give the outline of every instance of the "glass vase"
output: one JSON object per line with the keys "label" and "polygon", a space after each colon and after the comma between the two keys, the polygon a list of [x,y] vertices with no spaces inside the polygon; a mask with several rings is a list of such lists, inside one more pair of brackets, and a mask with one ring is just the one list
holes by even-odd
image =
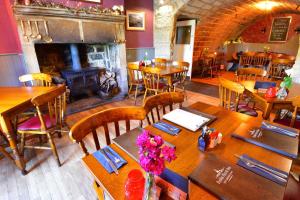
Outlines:
{"label": "glass vase", "polygon": [[150,173],[146,173],[146,178],[144,194],[143,200],[158,200],[156,192],[156,188],[154,174]]}

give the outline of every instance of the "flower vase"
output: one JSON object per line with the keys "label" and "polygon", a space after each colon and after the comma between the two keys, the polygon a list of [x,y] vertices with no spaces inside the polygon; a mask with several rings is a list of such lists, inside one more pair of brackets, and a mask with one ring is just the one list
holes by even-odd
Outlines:
{"label": "flower vase", "polygon": [[146,176],[146,180],[144,194],[143,200],[158,200],[156,192],[156,186],[155,181],[154,174],[150,173],[147,173]]}
{"label": "flower vase", "polygon": [[280,99],[285,99],[283,98],[287,97],[288,93],[287,95],[287,91],[285,87],[281,87],[277,92],[277,97]]}

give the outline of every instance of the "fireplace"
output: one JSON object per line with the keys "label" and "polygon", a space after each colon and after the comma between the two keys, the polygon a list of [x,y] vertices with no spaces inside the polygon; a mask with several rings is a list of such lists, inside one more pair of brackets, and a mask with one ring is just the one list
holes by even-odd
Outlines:
{"label": "fireplace", "polygon": [[59,7],[52,4],[42,8],[41,5],[33,5],[29,6],[19,5],[14,6],[15,17],[18,23],[18,31],[22,46],[27,73],[33,73],[42,72],[50,74],[54,77],[54,82],[65,82],[70,90],[70,96],[72,101],[92,96],[103,103],[111,100],[122,99],[127,95],[128,88],[126,62],[125,39],[125,17],[121,10],[104,9],[100,8],[83,10],[71,12],[70,8]]}

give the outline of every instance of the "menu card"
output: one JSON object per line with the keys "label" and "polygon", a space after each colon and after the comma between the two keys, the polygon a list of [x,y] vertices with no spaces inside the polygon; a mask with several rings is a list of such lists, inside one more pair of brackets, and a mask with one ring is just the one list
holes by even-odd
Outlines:
{"label": "menu card", "polygon": [[275,133],[269,130],[261,129],[262,133],[258,135],[252,134],[251,135],[251,130],[256,129],[252,127],[252,126],[245,123],[243,123],[233,132],[235,133],[231,136],[241,140],[242,140],[261,147],[292,158],[297,158],[298,152],[298,147],[299,141],[298,137],[291,137],[283,134]]}
{"label": "menu card", "polygon": [[248,200],[259,199],[278,200],[283,198],[285,187],[278,184],[254,173],[237,165],[224,160],[217,156],[212,154],[208,154],[203,160],[188,177],[191,181],[207,190],[216,196],[221,199],[232,199],[241,200],[239,199]]}
{"label": "menu card", "polygon": [[202,127],[210,122],[215,119],[215,117],[210,115],[198,112],[199,113],[190,112],[190,110],[184,109],[176,109],[172,111],[163,116],[163,119],[165,119],[176,124],[192,131],[195,131]]}

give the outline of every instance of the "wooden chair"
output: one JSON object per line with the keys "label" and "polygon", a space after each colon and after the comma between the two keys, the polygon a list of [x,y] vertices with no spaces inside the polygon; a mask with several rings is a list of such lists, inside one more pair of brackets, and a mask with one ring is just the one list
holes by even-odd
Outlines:
{"label": "wooden chair", "polygon": [[136,104],[137,97],[138,91],[138,89],[142,87],[144,85],[141,71],[140,70],[139,65],[136,63],[128,63],[128,67],[129,83],[129,89],[128,93],[130,94],[131,91],[134,86],[135,88],[135,93],[134,97],[135,101],[135,106]]}
{"label": "wooden chair", "polygon": [[[42,73],[34,73],[30,74],[26,74],[19,77],[19,81],[24,85],[22,86],[31,87],[48,87],[52,86],[52,78],[50,75]],[[25,118],[31,116],[36,113],[33,109],[31,109],[27,111],[17,115],[14,122],[14,127],[16,127],[19,122],[20,119]]]}
{"label": "wooden chair", "polygon": [[30,87],[39,86],[51,86],[52,82],[52,77],[50,75],[42,73],[34,73],[32,74],[26,74],[19,77],[19,81],[25,86],[32,86]]}
{"label": "wooden chair", "polygon": [[[163,113],[164,114],[166,114],[166,108],[169,107],[169,111],[172,111],[174,107],[173,108],[174,104],[179,104],[179,107],[182,107],[182,103],[184,102],[184,93],[180,92],[165,92],[167,93],[163,93],[147,98],[144,104],[143,105],[144,111],[145,109],[147,121],[149,125],[156,122],[157,121],[161,120],[162,118],[160,115],[160,107],[162,107]],[[154,113],[154,112],[156,112],[156,118]],[[151,116],[152,122],[150,119]]]}
{"label": "wooden chair", "polygon": [[179,73],[176,73],[173,78],[173,89],[175,93],[176,89],[177,88],[181,88],[185,93],[185,83],[187,76],[187,75],[189,68],[189,64],[188,62],[180,61],[174,61],[172,64],[172,66],[177,67],[181,69],[184,69],[184,71]]}
{"label": "wooden chair", "polygon": [[219,87],[219,91],[220,105],[224,108],[228,110],[229,110],[246,114],[252,116],[258,116],[258,114],[255,110],[254,108],[250,108],[247,103],[241,102],[241,99],[245,89],[241,84],[222,78],[219,78],[219,83],[220,83]]}
{"label": "wooden chair", "polygon": [[263,69],[259,68],[239,68],[236,73],[236,79],[239,83],[239,81],[252,80],[266,80],[267,78],[267,71]]}
{"label": "wooden chair", "polygon": [[143,101],[144,102],[148,93],[148,92],[152,92],[155,94],[157,94],[163,92],[168,89],[168,86],[164,81],[160,74],[161,69],[156,67],[156,68],[151,67],[147,67],[143,69],[142,74],[145,87],[145,92],[144,96]]}
{"label": "wooden chair", "polygon": [[[120,107],[116,108],[109,109],[96,113],[84,118],[75,124],[71,129],[69,135],[71,140],[79,144],[85,156],[89,155],[89,151],[88,151],[86,146],[84,140],[88,138],[89,135],[92,135],[94,141],[95,149],[98,150],[100,149],[100,143],[98,138],[98,134],[97,130],[100,126],[104,128],[104,132],[105,133],[101,132],[102,135],[105,135],[105,139],[106,145],[111,144],[110,135],[108,125],[110,123],[114,123],[116,137],[120,135],[120,129],[119,122],[124,120],[126,123],[126,131],[130,131],[130,120],[135,120],[142,121],[145,117],[145,110],[141,107]],[[104,191],[95,180],[93,185],[99,199],[104,199]]]}
{"label": "wooden chair", "polygon": [[167,64],[167,59],[163,58],[155,58],[154,60],[155,66],[166,66]]}
{"label": "wooden chair", "polygon": [[293,63],[288,59],[276,59],[272,60],[268,74],[273,80],[283,80],[283,79],[286,75],[285,70],[290,69],[293,67]]}
{"label": "wooden chair", "polygon": [[299,110],[300,112],[300,96],[297,96],[292,99],[291,98],[292,102],[294,109],[294,110],[289,111],[293,113],[292,114],[290,117],[288,114],[286,115],[282,118],[278,118],[278,116],[275,120],[274,118],[274,122],[277,123],[287,126],[294,127],[292,128],[300,129]]}
{"label": "wooden chair", "polygon": [[255,54],[255,52],[247,52],[243,53],[240,57],[239,66],[239,68],[245,67],[243,68],[247,67],[250,67],[252,64]]}
{"label": "wooden chair", "polygon": [[[31,99],[32,104],[36,107],[37,112],[37,116],[32,117],[18,125],[17,133],[21,135],[21,152],[23,154],[24,148],[47,149],[51,149],[56,159],[58,166],[62,166],[61,165],[53,138],[53,134],[59,129],[61,130],[63,125],[63,121],[65,110],[65,104],[66,100],[65,97],[66,87],[63,85],[54,89],[49,92],[35,97]],[[48,141],[51,147],[39,146],[29,146],[25,145],[26,135],[47,135]],[[48,107],[47,111],[42,111],[42,106],[43,108],[46,106]]]}
{"label": "wooden chair", "polygon": [[253,58],[253,64],[252,62],[253,67],[262,68],[260,69],[265,69],[269,66],[267,65],[270,64],[271,58],[271,56],[265,53],[260,53],[256,54]]}

